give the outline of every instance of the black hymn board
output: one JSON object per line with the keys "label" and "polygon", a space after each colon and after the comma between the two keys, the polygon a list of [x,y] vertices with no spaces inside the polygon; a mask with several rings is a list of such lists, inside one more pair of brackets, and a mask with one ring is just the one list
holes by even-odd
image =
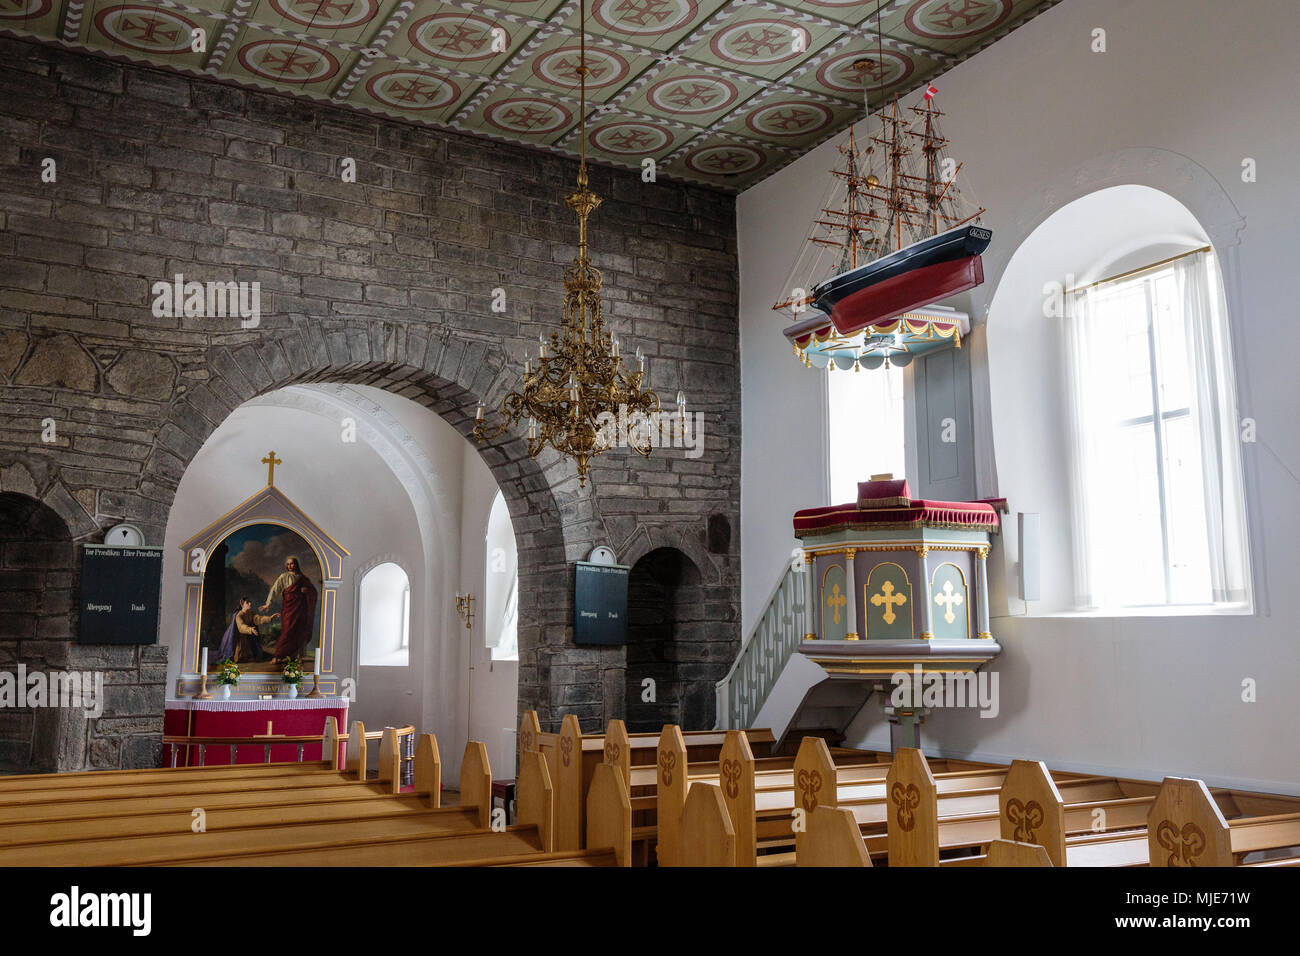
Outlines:
{"label": "black hymn board", "polygon": [[627,624],[628,568],[623,566],[577,562],[575,570],[575,601],[574,644],[601,645],[621,645],[627,642]]}
{"label": "black hymn board", "polygon": [[80,625],[77,638],[79,644],[154,644],[157,638],[162,568],[162,547],[85,545],[83,549],[80,594]]}

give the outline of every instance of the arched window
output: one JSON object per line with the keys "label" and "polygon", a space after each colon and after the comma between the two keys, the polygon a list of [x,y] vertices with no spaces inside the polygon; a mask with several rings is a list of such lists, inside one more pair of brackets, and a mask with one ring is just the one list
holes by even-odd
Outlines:
{"label": "arched window", "polygon": [[504,496],[498,491],[491,508],[485,538],[486,569],[483,608],[484,636],[494,660],[518,660],[517,624],[518,620],[517,561],[516,541]]}
{"label": "arched window", "polygon": [[359,633],[360,663],[364,666],[406,666],[409,661],[410,584],[406,572],[397,564],[389,562],[374,567],[363,576],[359,589]]}
{"label": "arched window", "polygon": [[838,369],[827,374],[829,476],[830,480],[830,504],[857,501],[857,484],[874,474],[891,473],[897,477],[905,476],[904,370],[896,366],[871,370],[847,371]]}
{"label": "arched window", "polygon": [[1098,607],[1231,604],[1247,602],[1246,544],[1230,340],[1222,285],[1213,251],[1203,247],[1079,287],[1066,297],[1065,350],[1073,493],[1080,544],[1076,574],[1084,605]]}
{"label": "arched window", "polygon": [[[1062,206],[1040,223],[1010,257],[990,305],[987,325],[988,369],[998,488],[1016,511],[1040,515],[1041,531],[1036,557],[1039,586],[1024,608],[1027,613],[1248,613],[1251,599],[1232,334],[1220,272],[1207,232],[1189,209],[1171,195],[1146,186],[1131,184],[1100,189]],[[1003,536],[1010,562],[1018,560],[1016,535]]]}

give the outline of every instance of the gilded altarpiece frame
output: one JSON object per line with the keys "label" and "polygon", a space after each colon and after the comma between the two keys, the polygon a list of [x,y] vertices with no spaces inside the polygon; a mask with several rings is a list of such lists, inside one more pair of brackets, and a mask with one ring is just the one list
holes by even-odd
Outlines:
{"label": "gilded altarpiece frame", "polygon": [[[202,594],[203,582],[208,560],[222,542],[235,532],[252,525],[275,525],[293,532],[305,540],[319,562],[321,573],[319,652],[321,656],[320,692],[328,697],[339,694],[339,682],[334,673],[335,657],[335,629],[344,564],[349,552],[273,485],[269,485],[186,540],[179,547],[186,590],[181,648],[181,674],[177,682],[177,697],[191,697],[199,688]],[[232,691],[233,698],[250,699],[283,693],[283,684],[278,673],[246,672]],[[209,692],[213,686],[211,676],[216,661],[209,660]]]}

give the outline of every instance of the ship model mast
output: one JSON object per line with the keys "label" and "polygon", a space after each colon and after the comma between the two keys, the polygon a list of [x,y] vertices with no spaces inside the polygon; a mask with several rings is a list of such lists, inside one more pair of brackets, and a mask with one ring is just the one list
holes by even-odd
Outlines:
{"label": "ship model mast", "polygon": [[[898,98],[867,117],[873,131],[865,137],[866,147],[853,126],[840,152],[844,159],[839,168],[830,170],[830,187],[774,310],[792,313],[796,323],[783,331],[801,360],[818,367],[873,368],[883,364],[907,364],[915,354],[956,345],[970,326],[966,315],[934,304],[983,283],[981,256],[991,240],[992,232],[976,223],[985,212],[962,197],[955,183],[962,166],[944,155],[949,142],[938,126],[943,113],[933,105],[934,87],[927,87],[921,105],[901,109]],[[864,81],[874,61],[863,59],[853,65]]]}
{"label": "ship model mast", "polygon": [[[831,276],[843,274],[915,242],[977,220],[985,211],[983,207],[963,216],[963,201],[955,182],[962,167],[942,155],[949,141],[939,132],[938,118],[944,115],[927,95],[922,105],[907,108],[918,117],[909,123],[895,97],[891,106],[870,117],[879,120],[879,131],[868,137],[868,147],[860,149],[855,128],[851,125],[847,143],[837,148],[844,158],[843,167],[828,171],[839,181],[813,223],[815,233],[807,238],[811,246],[822,253],[796,265],[796,273],[773,310],[799,313],[815,300],[810,286]],[[862,76],[872,67],[873,61],[864,59],[853,64]],[[872,169],[878,165],[885,177],[883,183]]]}

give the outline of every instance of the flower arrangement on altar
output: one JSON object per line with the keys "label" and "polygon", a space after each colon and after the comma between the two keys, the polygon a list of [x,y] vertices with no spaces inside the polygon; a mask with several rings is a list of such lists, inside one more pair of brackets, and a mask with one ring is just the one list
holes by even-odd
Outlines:
{"label": "flower arrangement on altar", "polygon": [[284,683],[295,686],[302,681],[304,674],[300,661],[296,658],[290,658],[284,662],[282,673],[282,679]]}
{"label": "flower arrangement on altar", "polygon": [[227,658],[219,662],[216,674],[217,680],[221,688],[221,699],[229,700],[231,693],[231,688],[237,685],[242,672],[232,658]]}
{"label": "flower arrangement on altar", "polygon": [[298,696],[298,686],[304,675],[300,661],[297,657],[284,660],[282,671],[282,682],[288,686],[288,696],[292,699]]}

